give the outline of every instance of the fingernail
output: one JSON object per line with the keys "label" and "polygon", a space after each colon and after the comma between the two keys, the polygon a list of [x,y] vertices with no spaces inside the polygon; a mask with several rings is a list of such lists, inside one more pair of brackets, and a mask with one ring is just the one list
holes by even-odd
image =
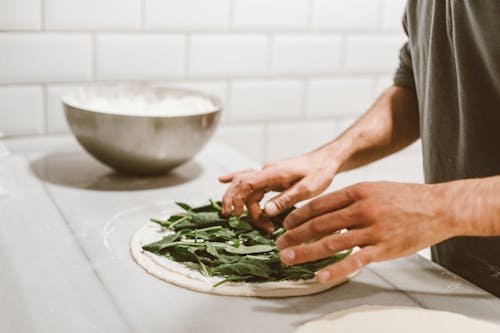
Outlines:
{"label": "fingernail", "polygon": [[282,251],[281,252],[281,257],[282,261],[286,263],[291,262],[295,259],[295,252],[292,250],[287,249]]}
{"label": "fingernail", "polygon": [[265,204],[264,211],[268,216],[274,216],[278,214],[278,209],[275,203],[273,202],[268,202]]}
{"label": "fingernail", "polygon": [[329,281],[330,277],[330,272],[328,271],[322,271],[316,274],[316,279],[321,283],[325,283]]}

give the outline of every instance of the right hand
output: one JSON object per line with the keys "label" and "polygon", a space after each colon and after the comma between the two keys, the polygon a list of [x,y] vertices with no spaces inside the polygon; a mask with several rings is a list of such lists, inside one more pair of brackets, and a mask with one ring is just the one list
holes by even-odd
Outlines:
{"label": "right hand", "polygon": [[[331,183],[336,173],[338,167],[326,153],[320,150],[300,156],[268,164],[259,171],[250,169],[231,173],[219,178],[222,183],[231,183],[223,197],[221,215],[226,216],[233,214],[239,217],[243,212],[246,204],[248,212],[256,227],[268,232],[272,232],[273,226],[271,222],[265,220],[265,216],[272,217],[294,206],[297,202],[314,197],[326,190]],[[259,205],[265,193],[270,191],[277,191],[282,192],[265,203],[264,213]]]}

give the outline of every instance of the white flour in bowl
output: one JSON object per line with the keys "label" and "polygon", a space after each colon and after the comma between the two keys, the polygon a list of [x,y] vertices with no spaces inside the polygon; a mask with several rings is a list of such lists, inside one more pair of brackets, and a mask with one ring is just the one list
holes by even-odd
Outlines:
{"label": "white flour in bowl", "polygon": [[83,87],[68,95],[61,98],[65,104],[78,108],[90,111],[122,115],[168,117],[198,115],[214,111],[218,109],[218,105],[208,98],[193,92],[184,92],[146,85],[116,85],[112,86],[95,86]]}

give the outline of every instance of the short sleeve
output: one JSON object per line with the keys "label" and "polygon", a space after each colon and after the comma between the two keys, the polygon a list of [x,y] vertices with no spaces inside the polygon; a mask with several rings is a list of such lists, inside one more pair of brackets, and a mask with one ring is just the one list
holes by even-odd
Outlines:
{"label": "short sleeve", "polygon": [[[395,73],[393,80],[394,85],[409,88],[415,90],[415,81],[412,63],[412,59],[411,52],[410,43],[408,40],[401,48],[399,54],[399,65]],[[403,19],[403,27],[407,36],[409,36],[407,26],[407,13],[406,10]]]}

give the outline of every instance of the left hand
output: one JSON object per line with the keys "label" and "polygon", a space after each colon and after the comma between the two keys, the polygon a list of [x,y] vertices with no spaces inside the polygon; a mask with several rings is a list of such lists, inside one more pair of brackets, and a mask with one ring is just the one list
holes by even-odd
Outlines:
{"label": "left hand", "polygon": [[[362,249],[337,263],[326,267],[317,273],[316,278],[321,283],[340,281],[350,274],[372,262],[388,260],[414,253],[419,250],[442,241],[458,234],[457,227],[447,213],[451,205],[443,191],[443,185],[429,185],[382,182],[356,184],[345,189],[321,196],[289,214],[283,224],[288,231],[279,238],[277,242],[282,262],[289,265],[299,264],[331,256],[340,251],[358,246]],[[339,233],[343,228],[348,231]]]}

